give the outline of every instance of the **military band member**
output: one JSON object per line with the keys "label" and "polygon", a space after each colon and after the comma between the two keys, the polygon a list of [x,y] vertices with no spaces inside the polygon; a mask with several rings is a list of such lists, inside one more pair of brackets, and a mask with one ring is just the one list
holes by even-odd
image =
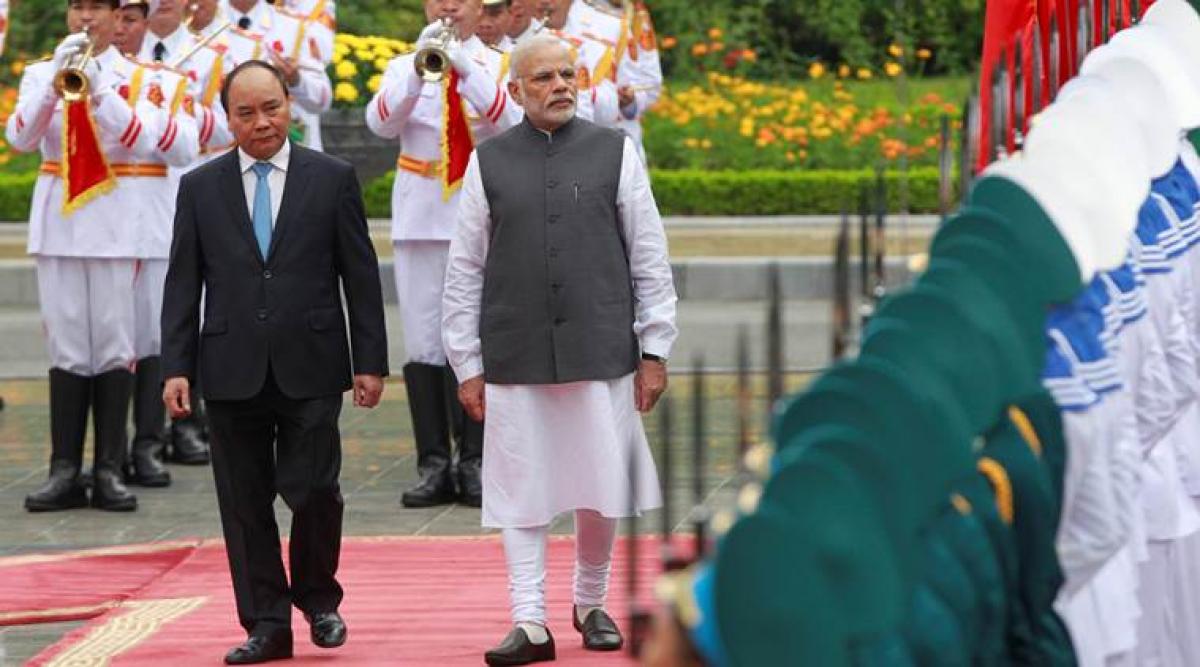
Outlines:
{"label": "military band member", "polygon": [[[394,186],[392,238],[395,250],[395,277],[400,304],[407,360],[404,371],[418,455],[419,483],[401,496],[405,507],[422,507],[452,502],[456,496],[450,441],[457,422],[461,427],[458,469],[459,494],[465,503],[477,506],[482,502],[479,481],[483,425],[465,418],[453,399],[454,377],[448,366],[441,338],[442,279],[456,223],[458,192],[470,152],[476,141],[482,141],[519,122],[521,113],[498,82],[503,59],[500,53],[485,46],[473,33],[482,0],[425,0],[427,17],[453,22],[459,42],[447,52],[453,64],[440,83],[425,83],[414,68],[415,54],[399,56],[390,63],[379,90],[366,108],[366,122],[374,133],[386,139],[399,139],[402,147]],[[442,26],[433,22],[416,42],[418,51],[429,45]]]}
{"label": "military band member", "polygon": [[509,0],[509,26],[507,32],[514,46],[522,40],[534,34],[540,29],[542,22],[534,16],[537,11],[534,0]]}
{"label": "military band member", "polygon": [[643,4],[626,0],[615,8],[605,0],[573,0],[564,32],[597,40],[612,48],[614,67],[611,74],[617,86],[620,102],[620,115],[616,125],[633,139],[645,160],[642,144],[641,118],[657,100],[661,93],[663,78],[653,27],[648,10]]}
{"label": "military band member", "polygon": [[160,0],[157,9],[149,18],[147,35],[140,56],[143,61],[168,64],[185,74],[191,82],[189,90],[193,100],[192,107],[200,132],[199,137],[202,160],[206,161],[213,154],[231,148],[232,138],[225,112],[219,102],[219,94],[222,81],[233,68],[232,59],[226,56],[224,48],[211,42],[197,49],[197,44],[205,38],[201,33],[190,30],[201,15],[205,1],[215,8],[216,0],[204,0],[192,3],[196,10],[192,13],[190,26],[184,18],[185,0]]}
{"label": "military band member", "polygon": [[[131,105],[126,96],[137,66],[119,54],[113,44],[119,0],[69,0],[66,20],[71,34],[56,49],[52,59],[30,65],[23,74],[17,107],[7,123],[6,138],[16,151],[41,150],[43,161],[31,204],[28,252],[36,259],[41,309],[51,363],[50,378],[51,463],[49,482],[25,498],[28,511],[61,510],[85,505],[90,501],[79,479],[89,409],[94,419],[96,451],[91,505],[102,509],[125,511],[136,509],[136,499],[122,483],[121,470],[125,455],[125,427],[133,378],[136,331],[134,291],[142,234],[140,217],[129,213],[138,206],[124,180],[147,172],[145,164],[161,152],[159,146],[170,123],[163,112],[141,101]],[[84,50],[90,38],[94,57],[80,68],[87,91],[79,97],[59,93],[54,79],[73,56]]]}
{"label": "military band member", "polygon": [[505,52],[511,51],[514,43],[507,33],[511,22],[510,5],[512,0],[483,0],[483,11],[477,26],[477,35],[485,45],[492,47]]}
{"label": "military band member", "polygon": [[136,56],[139,52],[147,29],[147,19],[149,8],[147,0],[121,1],[117,17],[117,27],[114,38],[114,45],[122,55]]}
{"label": "military band member", "polygon": [[293,15],[300,16],[307,24],[307,38],[313,55],[321,63],[327,65],[332,61],[337,31],[336,0],[286,0],[282,3],[284,9]]}
{"label": "military band member", "polygon": [[[229,46],[234,66],[251,59],[263,59],[283,72],[298,110],[297,117],[311,119],[308,123],[296,122],[293,127],[294,138],[307,147],[322,150],[318,121],[313,120],[329,109],[332,103],[332,87],[321,59],[323,54],[316,41],[309,39],[313,24],[303,15],[279,9],[265,0],[223,0],[223,11],[227,20],[232,21],[233,27],[223,39]],[[325,57],[333,58],[331,50]]]}
{"label": "military band member", "polygon": [[534,5],[540,15],[546,18],[539,33],[544,31],[565,41],[575,61],[576,84],[579,89],[578,112],[581,117],[604,126],[615,126],[619,118],[620,97],[615,82],[615,69],[618,65],[620,57],[614,47],[593,33],[577,29],[577,20],[573,22],[572,15],[588,9],[585,4],[582,10],[576,9],[575,0],[536,0]]}

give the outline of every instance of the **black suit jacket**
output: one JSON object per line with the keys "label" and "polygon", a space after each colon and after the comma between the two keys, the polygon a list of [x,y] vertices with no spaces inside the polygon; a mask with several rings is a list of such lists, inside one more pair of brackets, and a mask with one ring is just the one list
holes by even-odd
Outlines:
{"label": "black suit jacket", "polygon": [[[369,236],[360,189],[353,166],[343,161],[293,144],[282,202],[267,257],[263,258],[256,243],[236,149],[184,176],[180,184],[162,315],[162,357],[164,378],[187,377],[195,384],[198,370],[205,399],[242,401],[260,393],[269,367],[281,392],[294,399],[304,399],[341,393],[352,387],[352,374],[386,375],[388,371],[386,338],[378,262]],[[203,288],[205,309],[202,332],[198,313]],[[349,342],[341,295],[343,290],[349,315]]]}

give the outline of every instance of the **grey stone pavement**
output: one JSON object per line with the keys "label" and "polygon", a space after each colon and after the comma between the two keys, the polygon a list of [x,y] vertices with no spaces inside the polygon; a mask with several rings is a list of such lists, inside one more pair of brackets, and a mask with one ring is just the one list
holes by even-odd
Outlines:
{"label": "grey stone pavement", "polygon": [[[38,515],[28,514],[21,507],[23,497],[45,477],[48,446],[46,360],[39,318],[35,308],[0,308],[0,396],[6,403],[0,414],[0,556],[192,537],[219,537],[220,528],[209,468],[172,466],[174,484],[168,489],[137,489],[140,505],[136,514],[113,514],[90,510]],[[734,377],[728,371],[735,366],[738,331],[746,330],[756,368],[764,367],[766,305],[756,301],[717,302],[684,300],[679,305],[680,339],[671,360],[671,397],[675,404],[676,423],[672,447],[675,470],[669,485],[674,509],[671,523],[675,529],[686,530],[688,508],[692,506],[690,404],[692,359],[703,353],[709,372],[704,377],[707,400],[706,505],[713,509],[729,506],[736,491],[736,451],[737,425]],[[347,406],[343,413],[343,490],[346,500],[345,535],[477,535],[485,532],[479,525],[479,510],[456,505],[422,510],[404,510],[398,503],[400,492],[415,480],[415,457],[403,384],[394,376],[388,383],[383,404],[372,412]],[[830,307],[821,301],[789,301],[784,309],[787,379],[790,389],[800,388],[813,370],[828,362]],[[0,628],[0,665],[19,665],[79,624],[61,623]],[[760,437],[766,422],[763,373],[754,373],[751,423],[755,438]],[[396,306],[387,310],[393,369],[397,374],[404,357]],[[660,454],[657,414],[645,418],[655,452]],[[641,524],[642,530],[656,530],[662,523],[661,513],[650,513]],[[290,525],[287,511],[281,502],[276,506],[282,532]],[[555,532],[570,532],[572,520],[566,516],[554,525]]]}

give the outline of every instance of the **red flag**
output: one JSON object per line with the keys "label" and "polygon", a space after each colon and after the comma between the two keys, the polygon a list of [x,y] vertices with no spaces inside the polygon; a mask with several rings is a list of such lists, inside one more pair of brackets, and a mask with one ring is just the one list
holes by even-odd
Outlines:
{"label": "red flag", "polygon": [[442,138],[443,176],[443,199],[448,201],[453,194],[461,187],[474,146],[473,134],[467,118],[463,100],[458,90],[459,76],[456,70],[451,69],[448,76],[444,80],[444,92],[445,108],[443,122],[444,133]]}
{"label": "red flag", "polygon": [[100,146],[99,135],[87,98],[72,102],[64,102],[62,178],[64,183],[64,214],[71,214],[96,197],[111,191],[116,186],[116,179]]}

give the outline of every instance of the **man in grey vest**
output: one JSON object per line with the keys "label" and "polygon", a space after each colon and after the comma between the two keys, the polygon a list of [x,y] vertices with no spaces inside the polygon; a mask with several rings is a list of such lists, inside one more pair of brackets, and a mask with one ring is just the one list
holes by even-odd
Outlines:
{"label": "man in grey vest", "polygon": [[560,39],[538,35],[520,43],[513,53],[510,93],[525,109],[524,122],[478,147],[466,172],[456,235],[451,245],[443,302],[443,341],[460,384],[459,398],[474,419],[485,419],[482,525],[502,529],[509,575],[514,630],[484,658],[491,665],[516,665],[555,659],[554,641],[547,628],[544,595],[547,528],[559,513],[574,511],[577,543],[572,621],[589,650],[619,650],[624,639],[604,607],[617,518],[660,506],[662,494],[638,412],[650,411],[667,385],[665,360],[676,337],[674,289],[663,227],[638,150],[624,134],[575,117],[576,90],[573,60]]}

